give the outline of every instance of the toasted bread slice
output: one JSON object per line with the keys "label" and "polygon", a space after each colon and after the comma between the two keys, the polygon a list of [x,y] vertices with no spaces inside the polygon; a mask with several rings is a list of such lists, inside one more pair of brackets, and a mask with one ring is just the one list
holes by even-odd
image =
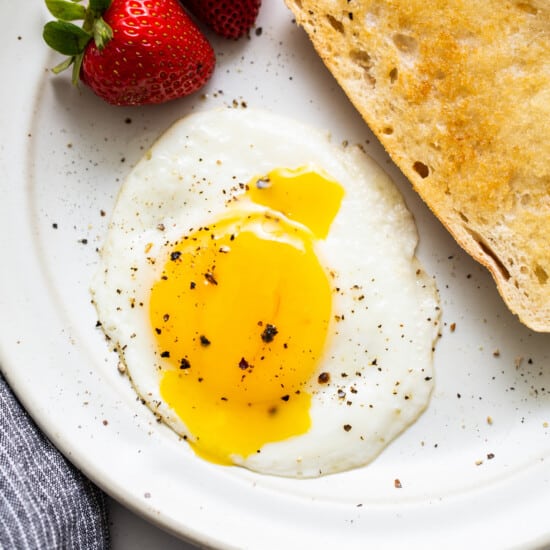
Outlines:
{"label": "toasted bread slice", "polygon": [[426,203],[466,251],[489,269],[505,302],[524,324],[538,331],[550,331],[550,2],[546,0],[507,1],[441,0],[430,2],[419,0],[286,0],[298,23],[305,29],[319,55],[380,141]]}

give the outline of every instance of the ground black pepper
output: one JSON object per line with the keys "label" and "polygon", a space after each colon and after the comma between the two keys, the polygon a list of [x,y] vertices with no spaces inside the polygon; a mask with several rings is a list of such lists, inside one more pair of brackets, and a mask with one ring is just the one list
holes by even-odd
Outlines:
{"label": "ground black pepper", "polygon": [[323,372],[319,374],[318,379],[318,383],[323,384],[325,384],[329,382],[330,380],[330,374],[327,372]]}
{"label": "ground black pepper", "polygon": [[204,274],[205,279],[210,283],[214,285],[217,285],[218,283],[213,274],[209,272],[208,272]]}
{"label": "ground black pepper", "polygon": [[269,343],[273,341],[275,336],[278,332],[278,331],[274,325],[268,323],[265,328],[261,335],[262,340],[267,343]]}

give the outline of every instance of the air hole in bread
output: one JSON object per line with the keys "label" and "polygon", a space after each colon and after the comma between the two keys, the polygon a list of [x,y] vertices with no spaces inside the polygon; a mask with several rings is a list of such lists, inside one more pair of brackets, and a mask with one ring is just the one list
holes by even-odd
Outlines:
{"label": "air hole in bread", "polygon": [[364,71],[365,79],[373,88],[376,84],[376,78],[372,75],[371,70],[373,66],[372,60],[370,55],[366,51],[362,50],[351,50],[349,53],[350,59]]}
{"label": "air hole in bread", "polygon": [[393,133],[394,129],[390,126],[387,126],[382,129],[383,134],[388,135],[394,134]]}
{"label": "air hole in bread", "polygon": [[469,233],[478,245],[484,255],[491,259],[494,266],[500,273],[503,279],[506,281],[510,280],[511,275],[509,271],[494,250],[490,246],[477,232],[466,226],[464,226],[465,230]]}
{"label": "air hole in bread", "polygon": [[525,206],[529,205],[531,201],[531,197],[529,193],[526,193],[522,195],[520,200],[521,204],[521,205]]}
{"label": "air hole in bread", "polygon": [[429,175],[429,170],[428,166],[423,163],[419,161],[416,161],[413,165],[413,169],[424,179],[428,177]]}
{"label": "air hole in bread", "polygon": [[460,217],[464,222],[468,223],[469,221],[469,219],[463,212],[459,211],[458,213]]}
{"label": "air hole in bread", "polygon": [[363,50],[351,50],[349,53],[350,57],[354,63],[358,65],[364,69],[369,70],[372,68],[372,61],[371,57],[369,53]]}
{"label": "air hole in bread", "polygon": [[532,15],[536,15],[538,13],[538,9],[534,6],[531,4],[527,2],[518,2],[516,5],[520,10]]}
{"label": "air hole in bread", "polygon": [[416,53],[417,49],[417,42],[415,38],[409,35],[398,33],[393,35],[392,39],[395,45],[399,51],[405,54],[411,55]]}
{"label": "air hole in bread", "polygon": [[544,285],[547,283],[549,276],[545,269],[537,263],[534,268],[534,272],[536,276],[539,283],[539,284]]}
{"label": "air hole in bread", "polygon": [[326,17],[330,25],[338,32],[342,34],[346,33],[343,25],[342,22],[338,21],[335,17],[327,13]]}
{"label": "air hole in bread", "polygon": [[392,83],[392,84],[397,80],[398,74],[398,69],[394,67],[391,70],[389,73],[390,83]]}

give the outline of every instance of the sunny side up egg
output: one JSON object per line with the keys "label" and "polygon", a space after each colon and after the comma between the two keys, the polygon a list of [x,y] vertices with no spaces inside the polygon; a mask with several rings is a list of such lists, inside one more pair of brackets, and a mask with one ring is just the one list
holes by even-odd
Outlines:
{"label": "sunny side up egg", "polygon": [[358,467],[374,459],[387,444],[417,419],[428,404],[433,382],[432,353],[438,330],[439,309],[435,285],[416,259],[417,232],[412,217],[389,177],[359,148],[333,146],[328,135],[265,111],[225,109],[192,114],[173,125],[136,165],[120,190],[101,256],[100,268],[92,283],[92,294],[102,328],[120,355],[134,387],[156,416],[187,440],[196,454],[216,464],[237,464],[262,473],[298,477],[312,477]]}

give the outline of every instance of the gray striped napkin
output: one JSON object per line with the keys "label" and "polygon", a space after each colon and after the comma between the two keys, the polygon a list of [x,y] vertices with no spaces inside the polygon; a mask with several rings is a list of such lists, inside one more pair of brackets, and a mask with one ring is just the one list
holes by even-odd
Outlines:
{"label": "gray striped napkin", "polygon": [[80,549],[101,550],[110,548],[109,532],[105,498],[103,493],[66,460],[41,432],[28,416],[10,390],[4,378],[0,374],[0,548],[21,550],[32,549]]}

